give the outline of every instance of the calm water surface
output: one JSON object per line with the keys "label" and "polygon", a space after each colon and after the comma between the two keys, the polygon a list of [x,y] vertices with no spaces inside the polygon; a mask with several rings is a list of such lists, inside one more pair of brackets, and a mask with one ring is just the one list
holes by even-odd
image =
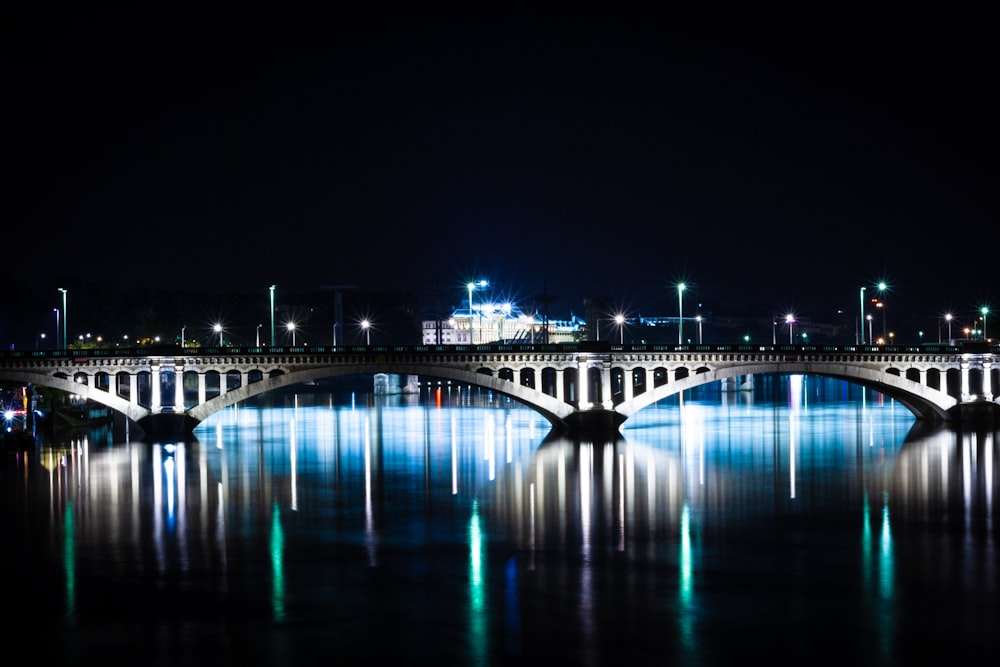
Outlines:
{"label": "calm water surface", "polygon": [[646,408],[613,443],[548,439],[548,424],[533,411],[482,390],[448,387],[395,398],[320,389],[275,395],[218,413],[187,442],[146,441],[109,428],[47,439],[29,455],[5,453],[0,473],[5,619],[3,635],[28,661],[70,665],[648,664],[683,665],[846,663],[854,665],[995,664],[1000,654],[1000,606],[996,544],[997,432],[923,429],[903,406],[859,387],[811,376],[758,377],[754,392],[723,392],[718,385]]}

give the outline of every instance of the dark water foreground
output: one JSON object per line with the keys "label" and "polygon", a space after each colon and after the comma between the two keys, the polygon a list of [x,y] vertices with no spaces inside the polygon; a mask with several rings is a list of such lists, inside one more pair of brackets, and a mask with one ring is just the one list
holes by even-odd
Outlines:
{"label": "dark water foreground", "polygon": [[48,665],[204,665],[421,664],[476,665],[733,664],[994,665],[1000,655],[1000,604],[996,545],[997,432],[921,429],[903,407],[855,387],[807,376],[775,380],[758,391],[699,395],[649,408],[614,442],[546,441],[547,425],[531,411],[489,394],[456,390],[417,398],[322,394],[281,395],[217,415],[188,442],[144,442],[107,428],[43,443],[29,454],[4,454],[0,475],[4,637],[25,661]]}

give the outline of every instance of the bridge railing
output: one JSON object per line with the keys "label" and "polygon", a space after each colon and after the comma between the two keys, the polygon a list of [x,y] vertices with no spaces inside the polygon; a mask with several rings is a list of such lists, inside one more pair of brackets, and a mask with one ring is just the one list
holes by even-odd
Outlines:
{"label": "bridge railing", "polygon": [[141,358],[159,356],[286,355],[338,355],[503,353],[551,352],[556,353],[701,353],[729,352],[762,353],[774,352],[789,353],[815,352],[824,353],[853,353],[866,354],[877,353],[1000,354],[1000,343],[991,341],[957,341],[953,343],[927,343],[916,346],[890,345],[765,344],[744,342],[716,344],[619,344],[606,341],[584,341],[572,343],[515,343],[463,345],[431,345],[259,346],[238,347],[234,346],[183,347],[176,345],[76,349],[6,350],[0,351],[0,359],[21,360],[67,360],[99,358]]}

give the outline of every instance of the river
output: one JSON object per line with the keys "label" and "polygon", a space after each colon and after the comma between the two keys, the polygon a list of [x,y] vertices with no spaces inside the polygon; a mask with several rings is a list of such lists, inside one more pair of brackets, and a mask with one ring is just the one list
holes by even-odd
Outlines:
{"label": "river", "polygon": [[146,441],[119,425],[43,438],[36,451],[4,454],[1,476],[5,635],[24,660],[48,665],[315,664],[583,665],[632,664],[692,665],[837,663],[857,665],[990,664],[1000,656],[1000,602],[993,502],[997,489],[997,432],[987,429],[928,428],[898,403],[852,384],[812,376],[756,377],[753,391],[724,391],[717,383],[649,407],[627,422],[620,438],[596,442],[551,438],[544,418],[513,400],[476,388],[427,384],[418,395],[380,396],[361,390],[313,387],[265,395],[212,416],[186,441]]}

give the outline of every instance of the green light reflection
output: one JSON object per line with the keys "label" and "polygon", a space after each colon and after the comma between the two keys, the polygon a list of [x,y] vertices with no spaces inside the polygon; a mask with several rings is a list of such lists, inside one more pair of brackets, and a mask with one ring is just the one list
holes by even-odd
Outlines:
{"label": "green light reflection", "polygon": [[276,501],[273,506],[270,541],[270,550],[272,565],[272,604],[275,621],[281,621],[285,620],[285,589],[283,559],[284,541],[283,531],[280,519],[280,510]]}

